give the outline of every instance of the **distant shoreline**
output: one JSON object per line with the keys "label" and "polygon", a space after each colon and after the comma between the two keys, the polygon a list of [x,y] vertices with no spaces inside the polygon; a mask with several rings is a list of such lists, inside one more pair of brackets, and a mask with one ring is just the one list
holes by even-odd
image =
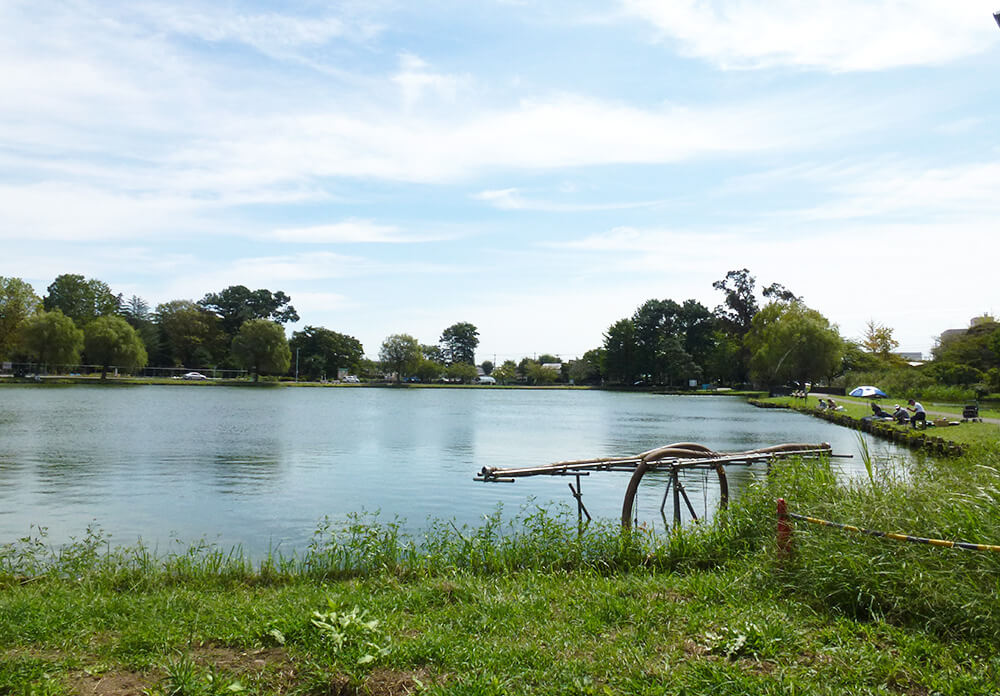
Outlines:
{"label": "distant shoreline", "polygon": [[505,390],[515,389],[530,390],[591,390],[616,391],[641,394],[716,396],[761,396],[761,391],[714,390],[673,390],[661,388],[637,388],[622,386],[582,385],[561,384],[531,385],[523,384],[493,385],[441,383],[415,383],[367,382],[362,383],[302,381],[280,381],[264,380],[257,382],[241,379],[222,379],[190,380],[150,377],[110,377],[103,381],[97,376],[42,376],[39,381],[29,378],[17,378],[0,375],[0,388],[7,386],[59,387],[74,386],[176,386],[264,388],[333,388],[450,389]]}

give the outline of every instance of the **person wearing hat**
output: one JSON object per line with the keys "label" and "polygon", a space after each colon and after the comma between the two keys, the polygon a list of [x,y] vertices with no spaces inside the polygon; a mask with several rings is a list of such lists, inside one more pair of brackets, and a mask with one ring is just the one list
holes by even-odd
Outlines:
{"label": "person wearing hat", "polygon": [[910,420],[909,415],[906,410],[902,409],[899,404],[894,404],[894,411],[892,414],[893,419],[899,424],[904,424]]}
{"label": "person wearing hat", "polygon": [[922,422],[924,427],[926,427],[926,413],[922,405],[911,398],[908,402],[907,410],[913,411],[913,414],[910,418],[911,426],[915,428],[920,427],[917,423]]}

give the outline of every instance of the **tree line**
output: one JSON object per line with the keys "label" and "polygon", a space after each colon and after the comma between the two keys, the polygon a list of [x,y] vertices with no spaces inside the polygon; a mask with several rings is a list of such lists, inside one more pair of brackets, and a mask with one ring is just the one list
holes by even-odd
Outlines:
{"label": "tree line", "polygon": [[818,383],[848,387],[875,383],[890,393],[919,395],[957,401],[1000,392],[1000,323],[988,314],[972,319],[968,328],[945,331],[938,339],[932,351],[933,361],[913,365],[893,351],[898,347],[892,328],[870,319],[859,341],[842,337],[836,325],[783,285],[773,282],[758,293],[756,279],[746,268],[731,271],[712,286],[722,294],[722,302],[711,311],[697,301],[647,300],[633,314],[614,323],[605,332],[603,345],[583,355],[584,366],[574,370],[587,380],[621,384],[657,384],[680,388],[695,383],[765,387],[794,384]]}
{"label": "tree line", "polygon": [[860,341],[845,339],[828,319],[778,282],[758,290],[756,278],[746,268],[731,271],[712,285],[723,297],[712,311],[696,300],[650,299],[606,329],[601,345],[566,363],[553,354],[475,366],[479,329],[468,321],[447,326],[436,344],[423,344],[408,334],[391,334],[381,344],[377,363],[366,359],[363,346],[355,337],[326,328],[307,325],[287,338],[283,325],[300,319],[287,293],[234,285],[195,300],[174,300],[151,307],[141,297],[116,295],[105,282],[73,274],[59,275],[40,298],[23,279],[0,277],[0,360],[55,365],[91,364],[101,366],[102,377],[111,366],[133,370],[149,366],[246,370],[255,376],[298,374],[308,379],[335,379],[341,371],[402,381],[474,381],[481,371],[500,382],[653,385],[682,388],[695,384],[773,386],[794,383],[877,383],[887,390],[955,398],[1000,391],[1000,323],[987,314],[973,319],[968,328],[944,332],[934,347],[932,362],[915,368],[893,352],[898,346],[891,328],[870,320]]}
{"label": "tree line", "polygon": [[[24,279],[0,277],[0,361],[34,362],[43,366],[100,365],[103,379],[111,366],[135,371],[148,366],[247,370],[257,379],[261,374],[284,375],[294,372],[308,379],[334,379],[343,371],[372,375],[382,368],[407,376],[414,368],[428,377],[447,373],[468,382],[479,374],[474,365],[479,330],[466,321],[444,329],[438,346],[418,346],[423,364],[412,364],[408,357],[383,347],[382,366],[365,359],[363,345],[355,337],[323,327],[307,325],[287,338],[283,325],[301,319],[285,292],[234,285],[205,295],[201,300],[171,300],[152,308],[141,297],[116,295],[105,282],[75,274],[62,274],[55,279],[41,298]],[[387,344],[399,346],[398,337],[389,337]]]}
{"label": "tree line", "polygon": [[147,366],[228,368],[249,370],[256,377],[262,373],[283,374],[290,369],[292,349],[304,347],[307,369],[320,372],[329,360],[339,364],[339,356],[331,356],[332,350],[361,358],[361,345],[354,339],[325,329],[307,327],[287,341],[282,324],[300,319],[287,294],[263,289],[251,290],[239,284],[206,295],[199,301],[175,300],[159,304],[153,310],[141,297],[116,295],[105,282],[72,273],[58,276],[40,298],[23,279],[0,277],[0,359],[54,365],[92,364],[101,366],[102,379],[111,365],[134,371]]}

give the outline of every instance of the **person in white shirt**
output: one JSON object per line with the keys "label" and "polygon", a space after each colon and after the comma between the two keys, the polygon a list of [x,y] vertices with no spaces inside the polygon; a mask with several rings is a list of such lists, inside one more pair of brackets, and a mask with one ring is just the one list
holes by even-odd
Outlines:
{"label": "person in white shirt", "polygon": [[909,406],[908,406],[907,410],[914,412],[910,418],[911,427],[920,427],[918,423],[922,422],[924,427],[926,427],[926,413],[924,407],[918,402],[912,399],[908,401]]}

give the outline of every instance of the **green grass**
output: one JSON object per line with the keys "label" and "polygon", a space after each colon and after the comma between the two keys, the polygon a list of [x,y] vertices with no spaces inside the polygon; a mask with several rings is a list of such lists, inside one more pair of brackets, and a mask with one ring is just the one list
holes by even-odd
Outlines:
{"label": "green grass", "polygon": [[[921,431],[928,435],[975,448],[993,448],[1000,445],[1000,425],[991,423],[963,422],[958,425],[940,426],[933,426]],[[870,401],[848,397],[834,397],[837,404],[844,408],[838,412],[857,420],[871,415]],[[819,398],[826,398],[809,395],[807,399],[787,397],[778,397],[759,399],[763,402],[797,409],[812,413],[820,411],[817,407]],[[882,399],[880,403],[891,412],[894,401]],[[912,430],[909,425],[893,426],[904,433]],[[961,407],[951,406],[952,410],[957,408],[955,420],[960,420]],[[940,410],[925,404],[930,410]],[[981,411],[981,415],[989,417],[988,413]],[[929,414],[928,418],[932,420],[936,417]]]}
{"label": "green grass", "polygon": [[43,536],[28,537],[0,548],[0,694],[138,693],[163,694],[406,694],[950,694],[995,693],[1000,682],[1000,555],[888,541],[797,522],[791,554],[776,555],[774,499],[784,497],[793,511],[875,529],[985,543],[1000,543],[1000,453],[983,451],[954,460],[921,459],[905,472],[874,463],[871,478],[850,486],[839,484],[827,462],[784,461],[750,486],[717,522],[664,537],[623,533],[612,524],[593,525],[580,535],[571,512],[529,508],[507,523],[496,513],[475,529],[434,522],[420,537],[408,538],[396,524],[357,518],[345,528],[320,527],[310,548],[297,558],[250,559],[200,544],[185,552],[155,559],[145,548],[110,549],[98,529],[63,549],[51,549]]}

